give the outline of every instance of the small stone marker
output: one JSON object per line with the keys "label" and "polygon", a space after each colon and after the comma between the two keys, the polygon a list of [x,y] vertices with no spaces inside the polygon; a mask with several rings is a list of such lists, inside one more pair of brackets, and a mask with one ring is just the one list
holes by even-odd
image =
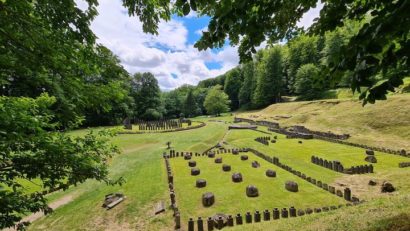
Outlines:
{"label": "small stone marker", "polygon": [[246,188],[246,195],[249,197],[258,197],[259,195],[258,188],[256,186],[252,185],[248,185]]}
{"label": "small stone marker", "polygon": [[123,194],[119,193],[114,193],[116,194],[109,194],[105,196],[105,199],[103,204],[102,207],[107,209],[107,210],[111,209],[120,203],[126,198]]}
{"label": "small stone marker", "polygon": [[231,166],[226,164],[225,163],[222,167],[223,171],[227,172],[231,170]]}
{"label": "small stone marker", "polygon": [[191,168],[191,175],[194,176],[201,174],[200,173],[200,169],[196,168]]}
{"label": "small stone marker", "polygon": [[384,182],[381,187],[381,192],[384,193],[390,193],[395,191],[395,189],[393,185],[389,182]]}
{"label": "small stone marker", "polygon": [[266,174],[265,172],[266,176],[271,177],[276,177],[276,172],[273,170],[270,169],[266,170]]}
{"label": "small stone marker", "polygon": [[206,180],[202,179],[197,179],[196,182],[196,186],[197,188],[201,188],[206,187]]}
{"label": "small stone marker", "polygon": [[191,160],[191,161],[188,162],[189,167],[195,167],[196,165],[196,161]]}
{"label": "small stone marker", "polygon": [[257,161],[253,161],[252,164],[251,164],[253,168],[259,168],[260,167],[260,163]]}
{"label": "small stone marker", "polygon": [[232,181],[236,183],[241,182],[242,182],[243,178],[241,173],[233,173],[232,176]]}
{"label": "small stone marker", "polygon": [[291,181],[287,181],[285,184],[285,187],[288,191],[293,192],[298,192],[298,184],[295,182]]}
{"label": "small stone marker", "polygon": [[202,195],[202,203],[205,207],[209,207],[213,205],[215,201],[215,197],[213,193],[209,192],[207,192]]}
{"label": "small stone marker", "polygon": [[375,156],[373,155],[368,155],[367,157],[366,155],[365,161],[369,162],[370,163],[377,163],[377,160]]}
{"label": "small stone marker", "polygon": [[241,160],[248,160],[248,156],[246,155],[242,155],[241,158]]}
{"label": "small stone marker", "polygon": [[155,206],[154,214],[156,215],[160,213],[165,212],[165,205],[164,201],[159,201],[161,202],[158,202]]}

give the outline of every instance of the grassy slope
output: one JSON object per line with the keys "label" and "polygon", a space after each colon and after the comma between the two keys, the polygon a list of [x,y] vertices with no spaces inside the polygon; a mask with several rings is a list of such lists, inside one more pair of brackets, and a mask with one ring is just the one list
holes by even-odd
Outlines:
{"label": "grassy slope", "polygon": [[[260,111],[249,113],[243,113],[238,115],[242,117],[247,117],[251,116],[255,119],[277,121],[283,126],[289,126],[298,124],[314,130],[327,131],[331,131],[337,133],[348,133],[352,135],[350,141],[377,146],[382,146],[396,149],[403,148],[410,151],[410,94],[389,96],[387,100],[383,101],[379,101],[375,104],[369,104],[362,108],[361,102],[357,100],[325,100],[305,102],[295,102],[272,105]],[[282,118],[284,116],[291,118]]]}

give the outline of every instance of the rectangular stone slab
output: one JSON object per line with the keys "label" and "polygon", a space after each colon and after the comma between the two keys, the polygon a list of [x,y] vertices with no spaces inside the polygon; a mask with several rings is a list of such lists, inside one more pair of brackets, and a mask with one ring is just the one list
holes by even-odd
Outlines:
{"label": "rectangular stone slab", "polygon": [[123,201],[126,197],[121,197],[123,198],[120,198],[115,201],[114,201],[111,203],[107,205],[107,210],[111,209]]}
{"label": "rectangular stone slab", "polygon": [[163,201],[158,202],[155,206],[155,215],[159,214],[160,213],[165,212],[165,205]]}

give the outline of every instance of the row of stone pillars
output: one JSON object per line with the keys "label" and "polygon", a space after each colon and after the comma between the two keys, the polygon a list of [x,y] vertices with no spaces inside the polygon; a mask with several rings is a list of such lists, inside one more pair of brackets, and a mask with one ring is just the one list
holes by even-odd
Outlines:
{"label": "row of stone pillars", "polygon": [[249,151],[253,153],[259,157],[293,174],[311,183],[320,188],[340,197],[343,197],[345,200],[357,203],[360,201],[357,197],[352,197],[350,188],[345,188],[343,193],[341,190],[336,190],[336,188],[314,178],[310,177],[305,174],[301,172],[296,170],[289,166],[280,162],[279,158],[275,157],[271,157],[258,151],[253,149],[249,149]]}
{"label": "row of stone pillars", "polygon": [[[258,210],[253,213],[247,212],[243,217],[241,214],[237,214],[234,218],[232,215],[228,215],[225,219],[221,216],[217,217],[209,217],[205,220],[200,217],[195,221],[193,218],[190,218],[188,222],[188,231],[211,231],[215,229],[221,229],[225,227],[231,227],[235,225],[241,225],[245,224],[258,223],[262,221],[266,221],[290,218],[307,215],[311,214],[316,213],[326,212],[331,210],[335,210],[344,206],[345,205],[340,205],[336,206],[327,206],[320,208],[313,208],[315,209],[308,208],[304,210],[302,209],[297,209],[293,207],[280,209],[275,207],[273,210],[264,210],[261,214]],[[350,203],[345,206],[352,206]]]}

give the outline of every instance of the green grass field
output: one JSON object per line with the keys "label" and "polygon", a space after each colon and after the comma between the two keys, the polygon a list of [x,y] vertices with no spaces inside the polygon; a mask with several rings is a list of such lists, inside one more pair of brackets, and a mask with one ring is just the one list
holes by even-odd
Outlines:
{"label": "green grass field", "polygon": [[[345,204],[344,200],[321,189],[276,166],[261,159],[250,152],[238,155],[234,155],[230,153],[216,155],[223,158],[223,164],[230,164],[233,169],[229,172],[222,171],[222,164],[214,163],[214,158],[202,157],[195,157],[191,158],[197,162],[197,166],[201,171],[200,175],[196,176],[191,176],[188,161],[181,158],[170,158],[171,168],[174,169],[174,185],[176,192],[178,204],[180,208],[182,218],[186,222],[189,218],[206,217],[212,216],[218,213],[230,214],[234,215],[238,213],[244,214],[249,211],[252,212],[256,210],[262,211],[266,209],[270,209],[275,207],[280,208],[294,206],[298,208],[319,207],[334,205]],[[210,207],[203,207],[201,200],[201,195],[206,192],[212,192],[215,196],[215,204]],[[252,198],[246,196],[245,190],[247,185],[255,185],[259,191],[259,196]],[[299,192],[290,192],[285,189],[285,182],[289,180],[297,182],[299,186]],[[231,178],[233,172],[240,172],[243,177],[243,181],[238,183],[232,183]],[[207,182],[207,186],[203,188],[195,188],[196,179],[205,179]],[[271,179],[264,174],[267,169],[271,169],[277,172],[277,177]],[[261,168],[253,168],[250,163],[256,160],[261,164]],[[246,155],[250,158],[245,161],[240,159],[240,155]]]}
{"label": "green grass field", "polygon": [[[63,192],[58,192],[48,195],[49,202],[69,200],[67,204],[57,208],[53,214],[37,219],[28,230],[173,230],[173,220],[168,191],[164,161],[161,154],[166,151],[166,142],[170,141],[173,149],[181,151],[203,152],[223,140],[227,143],[226,147],[250,147],[271,156],[279,157],[280,161],[312,177],[340,188],[347,184],[356,196],[367,201],[361,205],[304,217],[234,227],[232,230],[393,230],[391,224],[398,217],[398,225],[406,225],[406,218],[410,218],[410,198],[409,169],[398,169],[398,163],[410,159],[398,156],[376,152],[378,162],[375,166],[375,173],[351,176],[335,172],[310,163],[311,154],[331,160],[337,159],[346,166],[366,164],[364,150],[359,148],[317,140],[303,140],[302,144],[298,144],[298,139],[286,139],[283,135],[270,133],[279,137],[277,143],[266,146],[253,140],[257,137],[268,135],[257,131],[247,130],[227,130],[233,119],[233,115],[215,118],[201,117],[194,119],[206,123],[205,127],[191,130],[167,133],[125,134],[116,136],[111,140],[122,149],[122,154],[115,156],[110,162],[110,174],[112,178],[124,177],[126,181],[123,185],[111,186],[91,180]],[[235,214],[280,207],[312,208],[321,206],[341,204],[345,201],[248,152],[249,160],[241,161],[239,156],[222,153],[223,163],[232,165],[232,172],[223,172],[221,164],[215,164],[213,159],[205,157],[193,157],[201,171],[199,176],[191,176],[187,161],[182,158],[170,160],[175,178],[175,187],[178,206],[181,212],[183,228],[190,217],[195,218],[199,216],[205,217],[218,213]],[[113,192],[123,193],[128,197],[125,201],[111,210],[104,210],[101,206],[105,195]],[[380,193],[380,186],[368,186],[368,179],[375,179],[379,183],[386,180],[392,182],[398,190],[388,195]],[[209,208],[203,208],[201,204],[201,194],[207,191],[214,192],[217,202]],[[259,187],[260,196],[256,198],[248,198],[244,190],[249,183]],[[290,193],[284,189],[284,183],[288,180],[296,181],[299,185],[299,193]],[[162,200],[167,204],[167,212],[154,216],[154,204]],[[231,183],[231,174],[238,171],[242,173],[244,181],[240,183]],[[206,188],[197,189],[194,182],[198,177],[208,180]],[[267,178],[264,171],[269,168],[277,172],[277,178]],[[256,169],[251,167],[252,160],[258,160],[262,167]],[[85,134],[87,130],[78,130],[71,134],[80,136]],[[266,132],[266,127],[257,128]],[[352,138],[356,137],[356,133],[351,132]]]}

